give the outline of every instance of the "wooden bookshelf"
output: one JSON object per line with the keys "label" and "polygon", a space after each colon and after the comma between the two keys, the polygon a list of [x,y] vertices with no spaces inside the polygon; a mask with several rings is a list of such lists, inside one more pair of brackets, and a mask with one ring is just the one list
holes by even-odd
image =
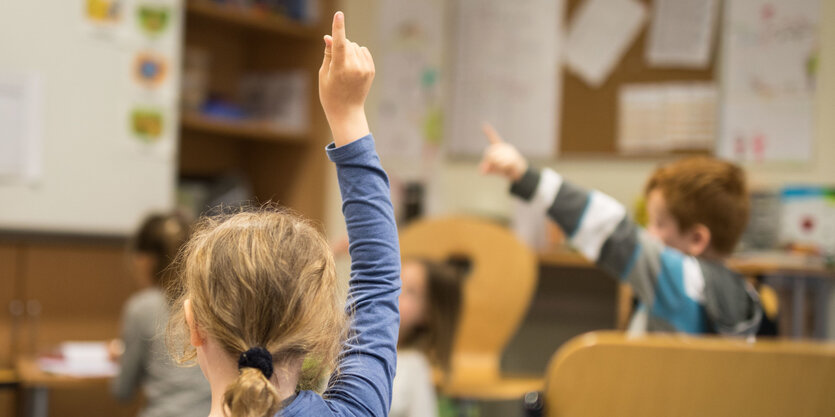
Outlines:
{"label": "wooden bookshelf", "polygon": [[186,4],[186,11],[191,16],[208,18],[218,23],[238,26],[238,27],[260,31],[271,32],[275,34],[289,37],[305,39],[319,39],[322,35],[318,29],[312,25],[305,24],[280,15],[262,11],[250,10],[236,6],[220,4],[207,0],[188,0]]}
{"label": "wooden bookshelf", "polygon": [[335,0],[318,0],[320,21],[309,24],[265,12],[218,4],[208,0],[187,0],[185,8],[184,49],[197,48],[208,56],[207,92],[213,97],[235,101],[239,96],[241,81],[250,74],[266,74],[289,71],[300,71],[308,77],[308,97],[306,101],[309,125],[302,130],[285,129],[266,122],[215,119],[204,115],[184,112],[180,121],[180,146],[178,174],[183,179],[196,177],[205,178],[222,177],[228,174],[242,175],[252,187],[254,201],[264,202],[273,201],[288,207],[317,222],[324,221],[327,158],[323,150],[330,136],[327,124],[319,104],[317,82],[323,47],[322,36],[330,31],[330,17],[335,10]]}
{"label": "wooden bookshelf", "polygon": [[310,136],[305,132],[291,129],[284,129],[274,126],[267,122],[257,121],[228,121],[204,116],[197,114],[187,114],[181,117],[181,127],[186,130],[235,139],[248,139],[291,144],[304,144]]}

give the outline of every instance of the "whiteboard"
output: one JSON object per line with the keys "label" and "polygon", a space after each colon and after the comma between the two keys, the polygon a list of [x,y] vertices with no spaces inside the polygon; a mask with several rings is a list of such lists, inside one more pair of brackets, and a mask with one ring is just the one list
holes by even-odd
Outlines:
{"label": "whiteboard", "polygon": [[[112,3],[105,0],[49,0],[45,1],[3,1],[0,6],[0,80],[30,80],[37,88],[26,90],[38,96],[19,111],[35,133],[37,143],[27,162],[34,166],[26,177],[0,177],[0,230],[119,235],[131,233],[147,213],[173,208],[176,176],[177,126],[177,100],[182,32],[182,4],[178,1],[149,0],[117,1],[118,21],[94,21],[87,15],[90,4]],[[135,71],[140,53],[153,53],[165,59],[162,81],[152,86],[141,83]],[[163,31],[151,34],[137,17],[140,6],[168,10]],[[146,131],[132,131],[135,120],[147,120],[149,113],[154,121],[163,121]],[[23,129],[0,129],[6,132],[27,131]],[[19,138],[0,138],[8,143]],[[14,106],[14,101],[7,101],[7,107]]]}

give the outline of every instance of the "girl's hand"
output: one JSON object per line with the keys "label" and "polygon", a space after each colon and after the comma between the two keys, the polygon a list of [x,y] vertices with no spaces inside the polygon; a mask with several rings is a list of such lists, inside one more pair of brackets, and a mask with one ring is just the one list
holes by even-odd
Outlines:
{"label": "girl's hand", "polygon": [[483,131],[490,143],[485,152],[479,167],[481,174],[497,174],[503,176],[512,181],[518,181],[524,174],[528,168],[528,163],[515,147],[503,141],[502,139],[492,126],[488,124],[484,124]]}
{"label": "girl's hand", "polygon": [[370,133],[364,109],[364,103],[374,78],[375,70],[373,59],[368,49],[348,40],[345,34],[345,18],[343,12],[337,12],[333,18],[332,35],[325,35],[325,44],[324,59],[319,72],[319,96],[337,147],[345,145]]}

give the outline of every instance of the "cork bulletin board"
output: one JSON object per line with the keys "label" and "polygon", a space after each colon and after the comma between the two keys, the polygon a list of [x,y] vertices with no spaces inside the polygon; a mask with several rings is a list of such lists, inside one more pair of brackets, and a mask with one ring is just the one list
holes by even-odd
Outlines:
{"label": "cork bulletin board", "polygon": [[[648,83],[694,81],[714,81],[716,73],[715,69],[718,53],[718,45],[721,33],[714,34],[709,67],[697,70],[683,69],[651,68],[647,63],[645,57],[645,48],[650,24],[649,19],[639,34],[616,66],[609,78],[598,88],[591,87],[567,69],[562,71],[563,91],[560,124],[559,157],[623,157],[617,150],[618,99],[621,86],[634,83]],[[566,27],[583,0],[567,0],[565,18]],[[627,157],[660,157],[680,153],[674,150],[668,153],[635,155],[631,154]],[[647,4],[650,20],[652,16],[652,0],[638,0]],[[695,150],[696,153],[712,153],[712,149]],[[721,13],[717,20],[717,32],[721,27]],[[686,153],[694,153],[692,149]]]}

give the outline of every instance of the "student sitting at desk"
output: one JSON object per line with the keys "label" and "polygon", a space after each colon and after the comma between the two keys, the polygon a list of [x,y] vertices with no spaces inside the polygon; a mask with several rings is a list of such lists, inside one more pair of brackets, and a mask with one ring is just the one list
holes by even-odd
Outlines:
{"label": "student sitting at desk", "polygon": [[597,191],[588,191],[569,182],[551,169],[534,170],[514,147],[506,142],[488,124],[484,130],[490,142],[480,166],[482,173],[496,173],[512,181],[511,193],[546,211],[549,217],[559,225],[581,253],[600,267],[631,286],[640,302],[630,324],[630,331],[673,331],[689,333],[717,333],[731,335],[755,335],[760,324],[762,313],[757,295],[741,276],[728,269],[723,263],[733,250],[747,223],[749,205],[743,170],[729,163],[705,157],[683,159],[658,169],[649,180],[646,189],[649,223],[648,230],[643,230],[629,218],[624,207],[612,198]]}
{"label": "student sitting at desk", "polygon": [[169,302],[163,290],[168,284],[174,274],[169,266],[188,236],[189,224],[178,216],[169,214],[165,215],[152,215],[145,220],[131,243],[131,257],[134,274],[143,289],[131,297],[125,305],[122,321],[123,331],[122,337],[123,353],[111,352],[111,356],[120,357],[121,373],[113,380],[111,388],[113,395],[122,400],[130,400],[141,385],[147,401],[139,416],[144,417],[204,417],[208,414],[211,402],[211,394],[208,383],[198,368],[179,367],[169,356],[165,342],[164,331],[169,313]]}
{"label": "student sitting at desk", "polygon": [[450,366],[453,343],[462,301],[462,283],[458,271],[450,265],[438,262],[420,259],[409,259],[403,263],[401,276],[402,290],[399,299],[400,323],[396,373],[393,384],[393,393],[390,417],[436,417],[438,413],[438,405],[430,363],[447,372]]}

